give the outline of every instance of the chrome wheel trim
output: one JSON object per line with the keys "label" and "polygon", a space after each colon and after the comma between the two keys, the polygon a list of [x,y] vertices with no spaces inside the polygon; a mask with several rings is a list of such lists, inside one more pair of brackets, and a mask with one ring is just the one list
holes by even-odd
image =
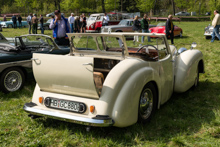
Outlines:
{"label": "chrome wheel trim", "polygon": [[153,94],[151,90],[152,89],[146,88],[142,93],[140,99],[139,105],[140,115],[143,119],[147,119],[151,114],[153,109]]}
{"label": "chrome wheel trim", "polygon": [[22,83],[22,78],[21,74],[17,71],[11,71],[7,73],[4,79],[4,86],[8,91],[12,92],[17,90],[21,87]]}
{"label": "chrome wheel trim", "polygon": [[180,32],[180,37],[182,37],[182,32]]}

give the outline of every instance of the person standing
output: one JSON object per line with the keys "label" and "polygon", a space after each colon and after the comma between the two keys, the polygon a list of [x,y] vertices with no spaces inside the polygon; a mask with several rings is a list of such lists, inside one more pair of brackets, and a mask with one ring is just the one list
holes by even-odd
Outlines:
{"label": "person standing", "polygon": [[17,19],[15,15],[13,13],[12,19],[13,23],[13,27],[14,29],[17,28]]}
{"label": "person standing", "polygon": [[32,21],[32,25],[33,29],[32,27],[32,32],[33,34],[37,34],[38,20],[37,16],[38,15],[34,14],[31,21]]}
{"label": "person standing", "polygon": [[31,34],[31,26],[32,26],[31,22],[32,18],[32,14],[28,14],[30,15],[27,17],[27,22],[29,26],[29,34]]}
{"label": "person standing", "polygon": [[[149,33],[149,24],[147,20],[147,14],[144,14],[143,19],[142,18],[141,23],[142,33]],[[144,40],[145,36],[142,36],[141,41],[143,44],[144,42]],[[150,36],[148,36],[148,42],[152,41],[150,40]]]}
{"label": "person standing", "polygon": [[[138,19],[138,16],[136,15],[133,22],[133,30],[135,33],[139,33],[138,32],[140,29],[141,25]],[[132,41],[136,42],[135,41],[139,42],[139,37],[138,36],[134,36],[134,40]]]}
{"label": "person standing", "polygon": [[171,40],[171,44],[174,44],[173,40],[174,36],[173,30],[174,32],[174,26],[172,20],[172,15],[169,15],[167,20],[166,23],[165,27],[166,29],[166,35],[167,39],[169,36]]}
{"label": "person standing", "polygon": [[80,33],[83,33],[83,28],[82,30],[83,22],[83,17],[84,16],[80,15],[80,20],[79,18],[80,22]]}
{"label": "person standing", "polygon": [[71,13],[71,15],[68,19],[71,29],[71,33],[75,32],[74,31],[74,24],[75,18],[74,17],[74,13]]}
{"label": "person standing", "polygon": [[70,23],[69,25],[68,19],[64,18],[65,17],[61,15],[60,10],[55,10],[54,15],[55,13],[55,19],[52,20],[49,27],[51,28],[49,29],[53,29],[53,34],[54,42],[55,40],[56,44],[61,45],[68,45],[69,47],[69,40],[67,35],[66,34],[66,33],[70,33],[71,28],[70,27]]}
{"label": "person standing", "polygon": [[212,37],[211,42],[214,42],[215,38],[216,35],[219,40],[220,40],[219,30],[220,26],[220,16],[218,10],[214,10],[214,14],[215,16],[212,22],[212,26],[214,27],[213,31],[211,35]]}
{"label": "person standing", "polygon": [[80,24],[79,17],[77,16],[74,23],[74,30],[76,33],[80,33]]}
{"label": "person standing", "polygon": [[84,13],[81,15],[83,16],[83,20],[82,29],[85,34],[86,32],[86,23],[87,25],[86,21],[86,17]]}
{"label": "person standing", "polygon": [[22,17],[19,15],[18,17],[19,29],[22,27]]}
{"label": "person standing", "polygon": [[103,18],[103,22],[102,26],[108,26],[109,17],[106,12],[105,15]]}
{"label": "person standing", "polygon": [[40,23],[41,34],[44,34],[44,29],[43,25],[44,21],[43,15],[41,13],[39,21]]}
{"label": "person standing", "polygon": [[6,15],[4,15],[3,21],[7,21]]}

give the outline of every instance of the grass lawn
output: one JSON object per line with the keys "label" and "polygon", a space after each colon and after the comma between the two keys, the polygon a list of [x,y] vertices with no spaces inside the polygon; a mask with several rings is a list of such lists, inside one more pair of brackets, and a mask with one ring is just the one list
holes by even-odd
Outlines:
{"label": "grass lawn", "polygon": [[[177,147],[179,146],[220,147],[220,63],[220,41],[216,41],[212,43],[203,36],[205,27],[211,22],[175,22],[175,25],[177,25],[183,29],[183,37],[174,39],[175,46],[178,48],[183,47],[190,48],[192,42],[196,42],[198,44],[196,48],[202,51],[205,59],[205,74],[200,74],[200,82],[199,87],[195,90],[190,90],[181,94],[174,94],[168,102],[161,106],[161,107],[156,113],[150,123],[145,125],[137,123],[127,128],[118,128],[114,127],[104,128],[91,128],[91,132],[87,132],[85,126],[46,118],[41,118],[33,120],[29,118],[27,113],[23,111],[23,106],[26,102],[30,102],[35,85],[35,81],[28,81],[22,90],[12,93],[6,95],[0,92],[0,147],[9,146],[13,147],[16,146],[88,146],[92,147],[103,146],[169,146]],[[3,29],[2,34],[6,37],[13,37],[26,34],[28,33],[28,28],[24,28],[20,29]],[[45,34],[52,36],[52,31],[46,29]],[[37,33],[41,33],[39,29]]]}

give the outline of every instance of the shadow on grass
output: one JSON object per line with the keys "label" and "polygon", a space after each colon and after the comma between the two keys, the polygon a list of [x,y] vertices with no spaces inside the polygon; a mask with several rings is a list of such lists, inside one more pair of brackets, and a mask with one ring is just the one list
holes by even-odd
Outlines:
{"label": "shadow on grass", "polygon": [[173,94],[170,100],[161,107],[156,113],[150,123],[146,124],[139,124],[137,123],[129,127],[123,128],[112,127],[102,128],[96,127],[92,127],[90,133],[86,132],[86,126],[71,123],[50,119],[49,118],[36,120],[40,122],[38,123],[43,123],[44,127],[55,128],[59,129],[64,130],[68,128],[70,134],[81,133],[85,136],[91,136],[97,140],[104,139],[111,140],[125,146],[130,145],[134,145],[139,142],[136,140],[143,141],[152,141],[159,140],[165,143],[169,142],[172,138],[180,134],[190,135],[200,130],[204,123],[209,123],[215,120],[215,115],[212,109],[218,108],[220,100],[216,97],[219,93],[220,83],[213,83],[208,81],[200,82],[199,88],[195,89],[191,89],[184,93],[180,94]]}

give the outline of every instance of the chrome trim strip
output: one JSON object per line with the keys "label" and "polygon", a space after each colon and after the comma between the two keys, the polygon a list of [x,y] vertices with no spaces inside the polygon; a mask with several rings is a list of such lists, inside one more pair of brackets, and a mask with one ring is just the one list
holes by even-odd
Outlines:
{"label": "chrome trim strip", "polygon": [[112,126],[114,123],[115,122],[111,119],[107,120],[95,119],[87,118],[76,116],[66,114],[55,112],[44,110],[39,109],[32,107],[30,107],[25,104],[23,107],[24,110],[29,113],[33,115],[42,116],[46,116],[54,119],[58,119],[61,120],[75,123],[84,125],[93,126],[105,127]]}
{"label": "chrome trim strip", "polygon": [[31,59],[27,59],[29,60],[23,60],[10,62],[2,63],[0,63],[0,65],[9,65],[14,64],[12,65],[16,64],[28,62],[31,62]]}

